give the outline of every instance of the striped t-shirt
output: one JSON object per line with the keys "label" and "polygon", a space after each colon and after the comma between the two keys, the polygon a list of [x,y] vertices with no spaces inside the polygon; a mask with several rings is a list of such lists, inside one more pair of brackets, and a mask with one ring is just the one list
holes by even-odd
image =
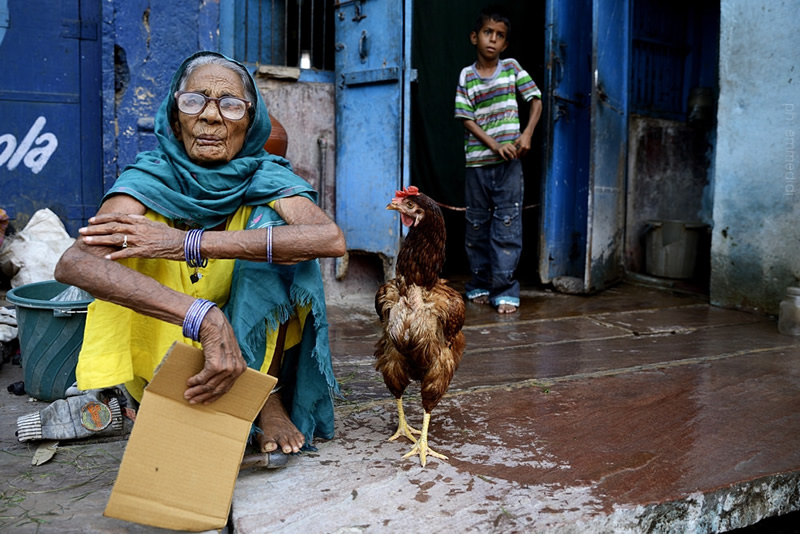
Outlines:
{"label": "striped t-shirt", "polygon": [[[455,118],[473,120],[486,132],[501,144],[514,142],[520,135],[520,123],[516,95],[517,90],[527,103],[534,98],[541,98],[541,92],[528,74],[515,59],[499,59],[496,71],[489,78],[481,78],[474,64],[463,69],[460,74],[455,101]],[[478,167],[503,162],[502,157],[496,154],[465,129],[465,150],[467,167]]]}

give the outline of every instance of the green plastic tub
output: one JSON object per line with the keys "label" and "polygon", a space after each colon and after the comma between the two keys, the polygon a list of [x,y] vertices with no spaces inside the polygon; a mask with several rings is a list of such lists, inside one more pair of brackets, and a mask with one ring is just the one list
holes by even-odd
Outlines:
{"label": "green plastic tub", "polygon": [[54,281],[44,281],[29,284],[9,290],[6,297],[16,308],[21,357],[26,394],[39,400],[50,401],[64,398],[66,390],[75,382],[75,371],[79,352],[82,344],[87,308],[94,299],[67,301],[51,301],[70,286]]}

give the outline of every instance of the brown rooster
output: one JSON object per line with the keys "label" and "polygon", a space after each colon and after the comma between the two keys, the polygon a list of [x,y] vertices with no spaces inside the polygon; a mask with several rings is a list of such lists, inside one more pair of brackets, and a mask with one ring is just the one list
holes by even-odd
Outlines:
{"label": "brown rooster", "polygon": [[[382,373],[386,385],[397,400],[399,426],[390,441],[402,435],[416,444],[403,458],[417,454],[423,467],[428,454],[444,460],[448,458],[432,450],[428,445],[428,430],[431,412],[446,392],[462,357],[465,346],[464,336],[461,331],[464,321],[465,306],[461,295],[438,277],[444,265],[446,232],[441,210],[432,199],[411,186],[398,192],[386,209],[399,211],[402,223],[410,228],[399,252],[396,265],[396,277],[382,285],[376,293],[375,301],[376,311],[382,323],[382,334],[376,345],[376,369]],[[412,380],[421,382],[421,393],[424,415],[421,432],[408,426],[403,409],[402,397],[406,388]],[[419,441],[412,434],[420,434]]]}

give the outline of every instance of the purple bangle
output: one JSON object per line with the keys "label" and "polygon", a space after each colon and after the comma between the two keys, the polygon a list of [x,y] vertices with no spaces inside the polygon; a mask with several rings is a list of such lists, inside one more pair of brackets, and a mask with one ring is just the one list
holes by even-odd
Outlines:
{"label": "purple bangle", "polygon": [[197,299],[192,304],[188,310],[184,319],[183,326],[183,336],[199,342],[199,335],[200,327],[205,317],[211,308],[217,305],[213,302],[205,299]]}
{"label": "purple bangle", "polygon": [[272,240],[273,227],[268,225],[267,230],[267,263],[272,263],[273,251],[273,238]]}
{"label": "purple bangle", "polygon": [[185,260],[189,268],[203,268],[207,266],[208,260],[201,257],[201,242],[204,229],[194,229],[188,231],[186,234],[184,244],[184,250]]}

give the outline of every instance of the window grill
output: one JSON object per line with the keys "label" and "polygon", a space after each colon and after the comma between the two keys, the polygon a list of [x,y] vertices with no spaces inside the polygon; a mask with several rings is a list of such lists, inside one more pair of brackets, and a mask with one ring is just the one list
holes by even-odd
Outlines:
{"label": "window grill", "polygon": [[682,0],[668,4],[654,0],[638,0],[633,3],[631,70],[631,106],[634,111],[646,115],[677,119],[685,118],[691,50],[688,31],[691,24],[692,15],[689,0]]}
{"label": "window grill", "polygon": [[236,0],[234,11],[234,56],[245,63],[310,68],[320,70],[334,70],[334,28],[333,24],[334,0]]}
{"label": "window grill", "polygon": [[688,51],[686,46],[679,46],[634,38],[632,58],[632,107],[638,111],[680,116],[685,113],[686,100],[685,75]]}

